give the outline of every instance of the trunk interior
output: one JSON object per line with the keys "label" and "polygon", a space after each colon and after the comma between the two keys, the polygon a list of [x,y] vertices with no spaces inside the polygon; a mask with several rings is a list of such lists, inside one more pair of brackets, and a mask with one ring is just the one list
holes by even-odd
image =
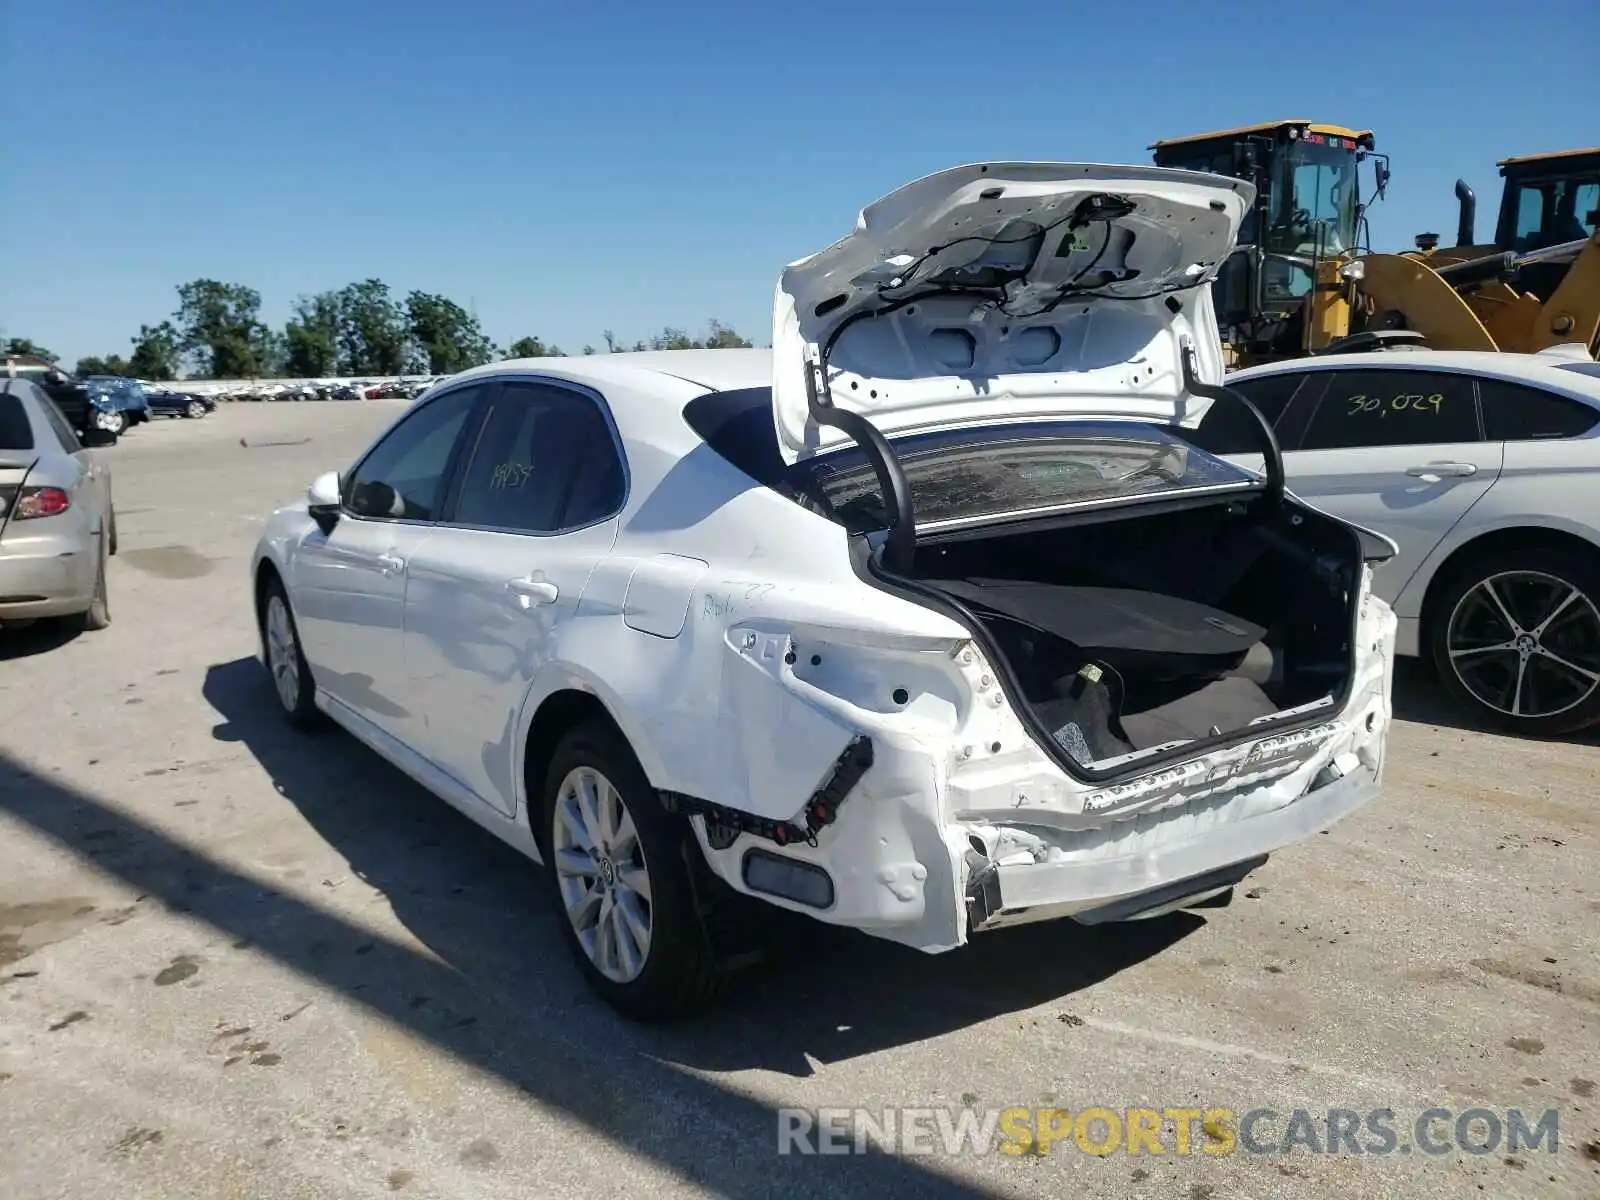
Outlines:
{"label": "trunk interior", "polygon": [[1156,513],[1131,511],[1058,527],[952,540],[926,538],[917,545],[915,577],[965,604],[997,642],[1032,711],[1063,752],[1084,768],[1113,769],[1112,759],[1230,735],[1258,720],[1344,692],[1354,665],[1351,644],[1362,552],[1354,532],[1314,512],[1264,498]]}

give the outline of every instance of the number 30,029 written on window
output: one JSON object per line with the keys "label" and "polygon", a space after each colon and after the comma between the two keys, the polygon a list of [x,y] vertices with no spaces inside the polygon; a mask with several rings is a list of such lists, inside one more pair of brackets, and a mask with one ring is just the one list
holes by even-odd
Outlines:
{"label": "number 30,029 written on window", "polygon": [[1413,411],[1437,415],[1441,412],[1444,399],[1443,394],[1401,393],[1386,399],[1380,396],[1359,394],[1348,397],[1347,417],[1366,414],[1382,417],[1391,412],[1400,413]]}

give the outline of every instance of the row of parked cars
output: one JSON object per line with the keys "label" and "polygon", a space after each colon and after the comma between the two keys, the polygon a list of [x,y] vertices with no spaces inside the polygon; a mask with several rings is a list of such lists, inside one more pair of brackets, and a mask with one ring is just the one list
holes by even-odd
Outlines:
{"label": "row of parked cars", "polygon": [[219,400],[240,402],[265,401],[351,401],[371,399],[415,399],[447,376],[430,376],[419,379],[402,378],[380,381],[365,380],[284,382],[260,382],[226,389],[215,394]]}

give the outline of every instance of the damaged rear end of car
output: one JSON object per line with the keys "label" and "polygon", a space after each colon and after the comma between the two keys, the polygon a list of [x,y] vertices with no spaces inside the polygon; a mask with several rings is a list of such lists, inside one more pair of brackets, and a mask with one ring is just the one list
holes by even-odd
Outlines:
{"label": "damaged rear end of car", "polygon": [[[1272,427],[1223,381],[1221,348],[1208,288],[1253,197],[1242,181],[1153,168],[987,163],[932,175],[864,210],[852,235],[787,269],[776,293],[771,407],[789,497],[846,532],[857,594],[804,618],[729,626],[728,702],[775,730],[777,763],[827,752],[830,762],[792,818],[670,798],[692,816],[711,867],[739,890],[929,951],[952,949],[977,931],[1063,916],[1090,923],[1148,917],[1223,894],[1274,852],[1333,824],[1377,796],[1388,728],[1395,617],[1371,592],[1371,573],[1394,546],[1302,503],[1287,491]],[[1260,432],[1264,473],[1250,474],[1195,447],[1185,437],[1212,404],[1242,405]]]}

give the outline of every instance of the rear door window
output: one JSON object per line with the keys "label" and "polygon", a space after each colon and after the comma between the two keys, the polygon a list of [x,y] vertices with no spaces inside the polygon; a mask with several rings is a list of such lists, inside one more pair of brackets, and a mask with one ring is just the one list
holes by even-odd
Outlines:
{"label": "rear door window", "polygon": [[592,523],[614,513],[622,502],[623,470],[610,429],[597,403],[579,391],[559,386],[513,381],[506,384],[495,399],[466,469],[450,520],[458,524],[531,533],[555,533]]}
{"label": "rear door window", "polygon": [[[1217,399],[1210,406],[1200,424],[1188,437],[1192,443],[1213,454],[1238,454],[1257,453],[1262,450],[1261,435],[1254,419],[1240,405]],[[1245,396],[1274,427],[1279,423],[1290,403],[1306,386],[1309,376],[1305,373],[1288,372],[1243,380],[1225,379],[1223,384]]]}
{"label": "rear door window", "polygon": [[1536,388],[1500,380],[1479,378],[1479,390],[1486,435],[1490,441],[1513,441],[1573,437],[1587,433],[1600,423],[1600,412],[1580,401]]}
{"label": "rear door window", "polygon": [[1327,385],[1296,448],[1306,450],[1479,442],[1482,438],[1473,376],[1435,371],[1360,369],[1329,371]]}
{"label": "rear door window", "polygon": [[12,394],[9,390],[0,394],[0,450],[30,451],[35,449],[35,441],[29,416],[19,396]]}

